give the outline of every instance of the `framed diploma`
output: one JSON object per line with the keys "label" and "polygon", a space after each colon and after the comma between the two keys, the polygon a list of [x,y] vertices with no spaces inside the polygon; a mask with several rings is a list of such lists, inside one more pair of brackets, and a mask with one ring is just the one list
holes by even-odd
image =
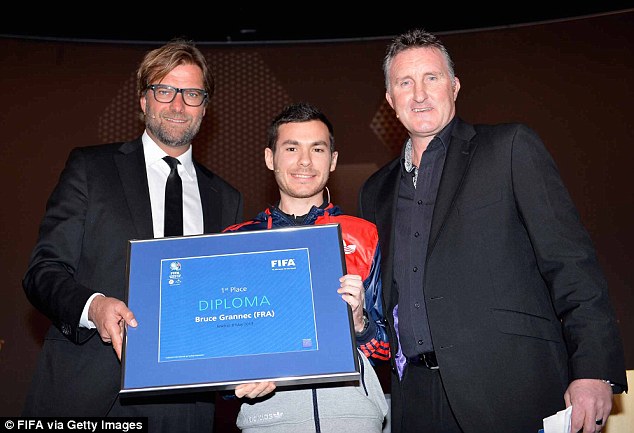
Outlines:
{"label": "framed diploma", "polygon": [[136,328],[126,327],[122,359],[122,395],[130,394],[232,389],[240,383],[271,380],[279,386],[312,383],[359,380],[359,362],[356,355],[353,324],[350,308],[337,292],[340,277],[347,273],[339,224],[328,224],[256,231],[129,241],[127,303],[139,323]]}

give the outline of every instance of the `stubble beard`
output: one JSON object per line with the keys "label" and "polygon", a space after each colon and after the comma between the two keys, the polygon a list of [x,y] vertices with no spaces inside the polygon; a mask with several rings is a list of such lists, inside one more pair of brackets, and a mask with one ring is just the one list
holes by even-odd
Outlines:
{"label": "stubble beard", "polygon": [[[303,190],[299,188],[292,188],[289,184],[285,189],[286,194],[290,197],[297,199],[307,199],[315,196],[319,194],[323,194],[323,192],[327,183],[327,178],[325,182],[322,179],[322,183],[317,187],[313,189],[309,190]],[[278,184],[280,183],[278,180]]]}
{"label": "stubble beard", "polygon": [[146,116],[146,128],[163,144],[170,147],[178,147],[190,144],[198,133],[202,122],[202,117],[194,118],[190,126],[186,129],[175,132],[169,128],[163,127],[160,118],[153,119],[151,116]]}

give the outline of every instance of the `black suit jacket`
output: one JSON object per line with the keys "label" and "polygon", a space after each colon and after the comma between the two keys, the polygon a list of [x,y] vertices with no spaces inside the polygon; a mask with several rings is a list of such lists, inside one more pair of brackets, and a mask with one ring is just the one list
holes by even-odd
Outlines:
{"label": "black suit jacket", "polygon": [[[89,297],[96,292],[125,301],[127,248],[129,239],[145,239],[153,237],[152,215],[142,142],[140,138],[135,141],[77,148],[71,152],[58,183],[49,199],[36,244],[22,285],[30,302],[51,320],[52,324],[46,336],[25,406],[24,415],[45,416],[105,416],[120,390],[121,371],[119,362],[111,346],[102,342],[95,329],[82,328],[78,326],[82,311]],[[219,232],[228,225],[242,221],[243,204],[240,192],[194,160],[202,203],[205,233]]]}
{"label": "black suit jacket", "polygon": [[[431,332],[444,386],[457,419],[466,433],[487,432],[536,432],[542,425],[542,419],[564,408],[563,394],[570,381],[579,378],[600,378],[626,385],[623,349],[605,280],[597,262],[594,248],[550,155],[537,135],[523,124],[472,125],[457,119],[450,142],[433,215],[426,265],[424,290]],[[373,174],[360,189],[359,215],[377,224],[383,256],[382,265],[384,309],[389,326],[393,360],[397,349],[392,312],[399,299],[393,284],[394,221],[401,169],[399,157]],[[399,383],[393,374],[393,388]]]}

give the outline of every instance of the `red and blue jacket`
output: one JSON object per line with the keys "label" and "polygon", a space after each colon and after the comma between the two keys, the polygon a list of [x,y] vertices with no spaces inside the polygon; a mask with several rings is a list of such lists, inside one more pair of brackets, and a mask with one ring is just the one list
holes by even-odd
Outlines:
{"label": "red and blue jacket", "polygon": [[369,323],[364,332],[356,335],[357,347],[372,361],[387,361],[390,357],[389,345],[381,303],[382,287],[380,272],[380,265],[381,255],[378,240],[378,232],[375,224],[360,218],[343,214],[338,206],[329,203],[324,207],[313,206],[308,213],[299,224],[295,218],[284,213],[277,206],[272,206],[259,213],[254,219],[227,227],[223,232],[250,231],[292,226],[300,224],[307,225],[340,224],[343,241],[346,264],[348,274],[361,275],[365,290],[365,309],[368,315]]}

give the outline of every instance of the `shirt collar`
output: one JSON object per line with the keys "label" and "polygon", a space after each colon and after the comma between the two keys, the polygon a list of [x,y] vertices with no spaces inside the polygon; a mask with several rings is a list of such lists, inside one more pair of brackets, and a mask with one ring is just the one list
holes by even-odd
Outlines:
{"label": "shirt collar", "polygon": [[[434,138],[430,143],[430,146],[435,147],[437,142],[447,150],[449,144],[452,130],[455,123],[455,116]],[[404,169],[409,173],[418,168],[412,161],[412,143],[411,138],[408,138],[404,148],[402,160]]]}
{"label": "shirt collar", "polygon": [[[142,140],[146,166],[146,170],[155,164],[165,156],[168,154],[156,144],[145,130],[142,136]],[[184,153],[177,158],[183,166],[185,171],[192,179],[196,179],[195,172],[195,168],[193,163],[192,150],[192,146],[190,145],[185,153]]]}
{"label": "shirt collar", "polygon": [[410,173],[416,168],[412,161],[412,143],[411,138],[408,138],[408,139],[405,146],[403,160],[404,167],[406,172]]}

